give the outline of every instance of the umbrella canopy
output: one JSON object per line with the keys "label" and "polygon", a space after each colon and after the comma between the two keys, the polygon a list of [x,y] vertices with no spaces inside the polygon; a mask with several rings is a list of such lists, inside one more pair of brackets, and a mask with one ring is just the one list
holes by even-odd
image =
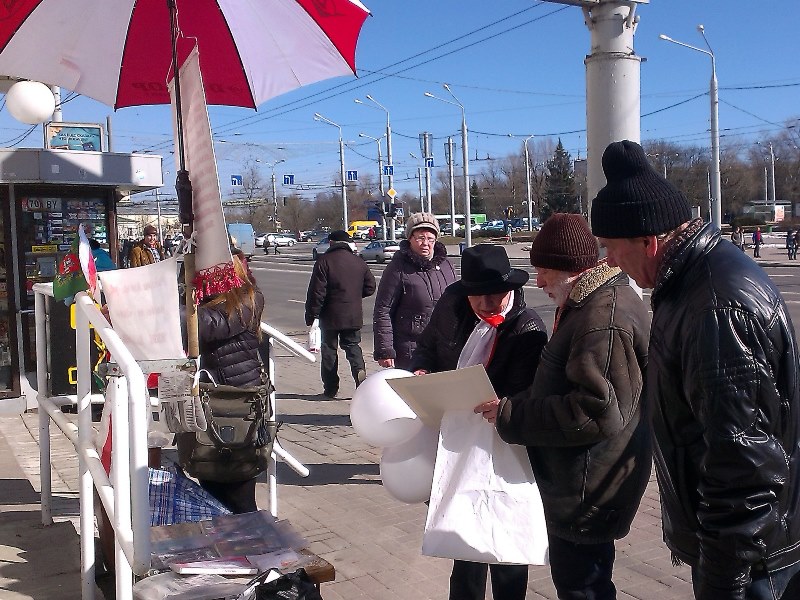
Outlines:
{"label": "umbrella canopy", "polygon": [[[304,85],[332,77],[355,74],[355,53],[358,36],[369,11],[357,0],[175,0],[180,38],[177,48],[180,65],[197,42],[208,104],[255,108],[266,100]],[[22,0],[0,3],[0,73],[57,85],[116,107],[170,103],[167,83],[171,76],[171,34],[169,0]]]}

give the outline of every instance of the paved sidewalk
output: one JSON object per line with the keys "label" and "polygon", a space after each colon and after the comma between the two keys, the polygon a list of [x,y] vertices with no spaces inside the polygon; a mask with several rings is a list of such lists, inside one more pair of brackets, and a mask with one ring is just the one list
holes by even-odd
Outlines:
{"label": "paved sidewalk", "polygon": [[[331,562],[336,568],[336,581],[322,586],[325,600],[444,600],[447,596],[450,561],[420,555],[425,505],[406,505],[392,499],[381,487],[379,472],[380,450],[363,442],[354,432],[349,421],[349,398],[353,390],[345,360],[341,360],[342,398],[332,401],[321,398],[318,367],[279,352],[277,363],[278,413],[284,423],[279,436],[284,447],[311,469],[311,475],[303,480],[283,464],[279,465],[279,517],[289,519],[310,542],[311,549]],[[80,599],[77,472],[77,459],[69,441],[52,425],[54,516],[57,524],[45,528],[40,525],[38,443],[38,414],[0,417],[0,599],[73,600]],[[629,535],[618,543],[615,577],[620,599],[661,600],[692,598],[689,568],[673,566],[661,539],[659,499],[653,475]],[[546,567],[531,567],[528,598],[556,598]],[[798,261],[787,261],[781,247],[763,248],[763,264],[798,265]],[[509,255],[520,259],[527,255],[523,244],[509,246]],[[259,506],[268,507],[267,485],[258,485]],[[365,356],[371,356],[371,344],[365,335]]]}

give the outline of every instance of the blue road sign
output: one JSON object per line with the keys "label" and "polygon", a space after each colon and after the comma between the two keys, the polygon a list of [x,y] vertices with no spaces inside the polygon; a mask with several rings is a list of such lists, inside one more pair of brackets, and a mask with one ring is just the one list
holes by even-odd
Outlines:
{"label": "blue road sign", "polygon": [[404,217],[404,208],[400,206],[396,206],[395,209],[395,216],[398,217]]}
{"label": "blue road sign", "polygon": [[425,164],[427,168],[433,168],[434,166],[434,159],[433,157],[429,157],[425,159]]}
{"label": "blue road sign", "polygon": [[231,175],[231,186],[242,186],[243,184],[243,176],[241,175]]}
{"label": "blue road sign", "polygon": [[294,185],[294,174],[287,174],[283,176],[283,184],[286,185]]}
{"label": "blue road sign", "polygon": [[346,177],[347,181],[357,181],[358,179],[358,171],[356,170],[348,170],[346,174]]}
{"label": "blue road sign", "polygon": [[386,176],[392,176],[394,175],[393,170],[393,165],[384,165],[383,170],[383,174]]}

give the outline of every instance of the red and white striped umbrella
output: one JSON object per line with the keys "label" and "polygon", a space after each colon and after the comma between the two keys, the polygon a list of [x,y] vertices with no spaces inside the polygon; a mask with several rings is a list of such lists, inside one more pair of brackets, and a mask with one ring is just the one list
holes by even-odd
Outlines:
{"label": "red and white striped umbrella", "polygon": [[336,76],[355,74],[355,53],[358,36],[369,11],[359,0],[18,0],[0,2],[0,74],[58,85],[115,107],[170,103],[166,84],[171,77],[171,45],[170,2],[177,4],[178,42],[178,64],[182,64],[197,40],[208,104],[254,108],[273,97],[305,85]]}

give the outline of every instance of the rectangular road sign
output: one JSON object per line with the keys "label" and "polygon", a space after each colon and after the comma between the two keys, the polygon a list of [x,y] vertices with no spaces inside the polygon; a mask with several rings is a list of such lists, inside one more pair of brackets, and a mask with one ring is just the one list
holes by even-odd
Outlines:
{"label": "rectangular road sign", "polygon": [[231,175],[231,186],[242,186],[243,184],[243,179],[242,175]]}
{"label": "rectangular road sign", "polygon": [[346,177],[347,181],[357,181],[358,179],[358,171],[356,170],[348,170],[346,174]]}
{"label": "rectangular road sign", "polygon": [[393,165],[384,165],[383,170],[383,174],[386,176],[392,176],[394,175],[393,170]]}
{"label": "rectangular road sign", "polygon": [[294,174],[285,174],[283,177],[283,184],[286,185],[294,185]]}
{"label": "rectangular road sign", "polygon": [[434,166],[434,158],[432,157],[427,157],[429,158],[425,158],[425,164],[427,168],[433,168]]}

